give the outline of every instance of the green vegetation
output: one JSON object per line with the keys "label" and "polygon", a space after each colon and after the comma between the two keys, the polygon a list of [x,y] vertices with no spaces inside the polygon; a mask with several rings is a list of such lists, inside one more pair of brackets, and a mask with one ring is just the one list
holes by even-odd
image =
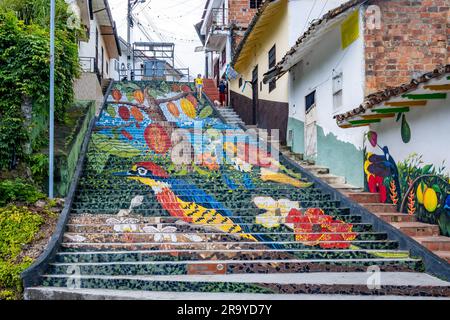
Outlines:
{"label": "green vegetation", "polygon": [[8,180],[0,181],[0,206],[4,206],[9,203],[15,201],[24,202],[28,204],[35,203],[37,200],[45,198],[45,195],[38,191],[34,186],[27,183],[20,179],[14,180]]}
{"label": "green vegetation", "polygon": [[[0,133],[0,170],[9,170],[18,162],[26,163],[33,175],[33,179],[36,184],[41,185],[44,179],[43,170],[47,160],[41,155],[37,156],[48,144],[47,132],[48,124],[49,86],[49,1],[43,0],[3,0],[0,5],[0,84]],[[67,24],[72,19],[68,6],[64,0],[57,0],[57,21],[55,51],[55,114],[57,122],[62,123],[66,121],[66,111],[73,101],[73,81],[79,74],[78,52],[77,41],[80,30],[73,28]]]}
{"label": "green vegetation", "polygon": [[17,298],[22,289],[20,273],[28,267],[32,263],[32,259],[27,256],[23,256],[22,251],[24,246],[31,243],[40,229],[40,227],[44,222],[44,218],[40,215],[29,210],[25,207],[18,207],[11,205],[0,209],[0,299],[10,299]]}

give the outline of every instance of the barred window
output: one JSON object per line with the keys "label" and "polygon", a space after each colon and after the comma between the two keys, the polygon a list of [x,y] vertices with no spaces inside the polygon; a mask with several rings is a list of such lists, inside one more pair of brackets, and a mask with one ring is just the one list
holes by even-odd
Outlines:
{"label": "barred window", "polygon": [[259,8],[262,3],[263,0],[250,0],[250,8],[254,9]]}

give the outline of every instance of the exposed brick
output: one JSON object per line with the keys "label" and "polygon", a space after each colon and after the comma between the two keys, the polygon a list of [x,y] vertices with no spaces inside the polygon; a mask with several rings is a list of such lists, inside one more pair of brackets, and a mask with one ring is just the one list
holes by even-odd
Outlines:
{"label": "exposed brick", "polygon": [[450,26],[447,22],[449,9],[447,0],[416,0],[412,1],[400,0],[371,0],[370,4],[378,5],[381,10],[381,29],[365,30],[366,88],[367,94],[384,89],[388,86],[397,86],[410,80],[415,74],[429,72],[437,65],[450,63]]}

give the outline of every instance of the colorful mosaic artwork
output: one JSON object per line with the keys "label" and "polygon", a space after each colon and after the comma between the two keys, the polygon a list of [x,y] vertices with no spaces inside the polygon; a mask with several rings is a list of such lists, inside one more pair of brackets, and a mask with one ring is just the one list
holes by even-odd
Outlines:
{"label": "colorful mosaic artwork", "polygon": [[[237,127],[222,122],[206,98],[197,100],[190,84],[159,82],[124,82],[114,84],[94,129],[61,248],[43,280],[43,285],[56,286],[76,285],[85,288],[111,288],[133,290],[268,293],[309,292],[313,289],[298,285],[291,287],[247,281],[232,283],[208,280],[188,283],[176,280],[150,280],[138,276],[225,275],[341,271],[366,272],[368,266],[375,264],[383,271],[417,271],[423,268],[421,259],[410,258],[408,253],[398,249],[398,242],[388,239],[385,233],[375,232],[370,224],[362,222],[362,218],[302,177],[297,168],[278,159],[278,154],[266,149],[257,139]],[[350,292],[360,292],[355,287],[349,288]]]}
{"label": "colorful mosaic artwork", "polygon": [[[391,203],[397,206],[399,211],[412,215],[416,215],[419,221],[439,225],[441,234],[446,236],[450,236],[450,177],[444,174],[445,163],[438,167],[432,164],[425,164],[421,156],[413,152],[408,158],[401,162],[396,162],[390,153],[388,147],[383,147],[379,147],[383,153],[378,155],[370,152],[366,152],[365,159],[364,168],[368,191],[380,193],[380,203]],[[374,147],[378,145],[378,137],[376,133],[372,131],[367,135],[369,142]]]}

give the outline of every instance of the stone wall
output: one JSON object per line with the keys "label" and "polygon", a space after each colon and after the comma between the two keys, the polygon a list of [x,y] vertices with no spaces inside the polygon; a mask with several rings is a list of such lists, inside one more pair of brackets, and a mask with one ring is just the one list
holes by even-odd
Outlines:
{"label": "stone wall", "polygon": [[449,0],[416,0],[412,1],[396,0],[373,0],[368,5],[377,5],[381,10],[381,28],[376,28],[372,30],[365,28],[366,89],[367,94],[384,89],[388,86],[397,86],[410,81],[412,77],[431,71],[438,65],[450,63],[450,26],[448,22],[449,12]]}
{"label": "stone wall", "polygon": [[103,96],[102,89],[99,82],[96,73],[82,73],[79,79],[75,79],[74,86],[75,99],[78,100],[96,101],[96,114],[98,114],[100,110],[101,106],[103,102]]}

